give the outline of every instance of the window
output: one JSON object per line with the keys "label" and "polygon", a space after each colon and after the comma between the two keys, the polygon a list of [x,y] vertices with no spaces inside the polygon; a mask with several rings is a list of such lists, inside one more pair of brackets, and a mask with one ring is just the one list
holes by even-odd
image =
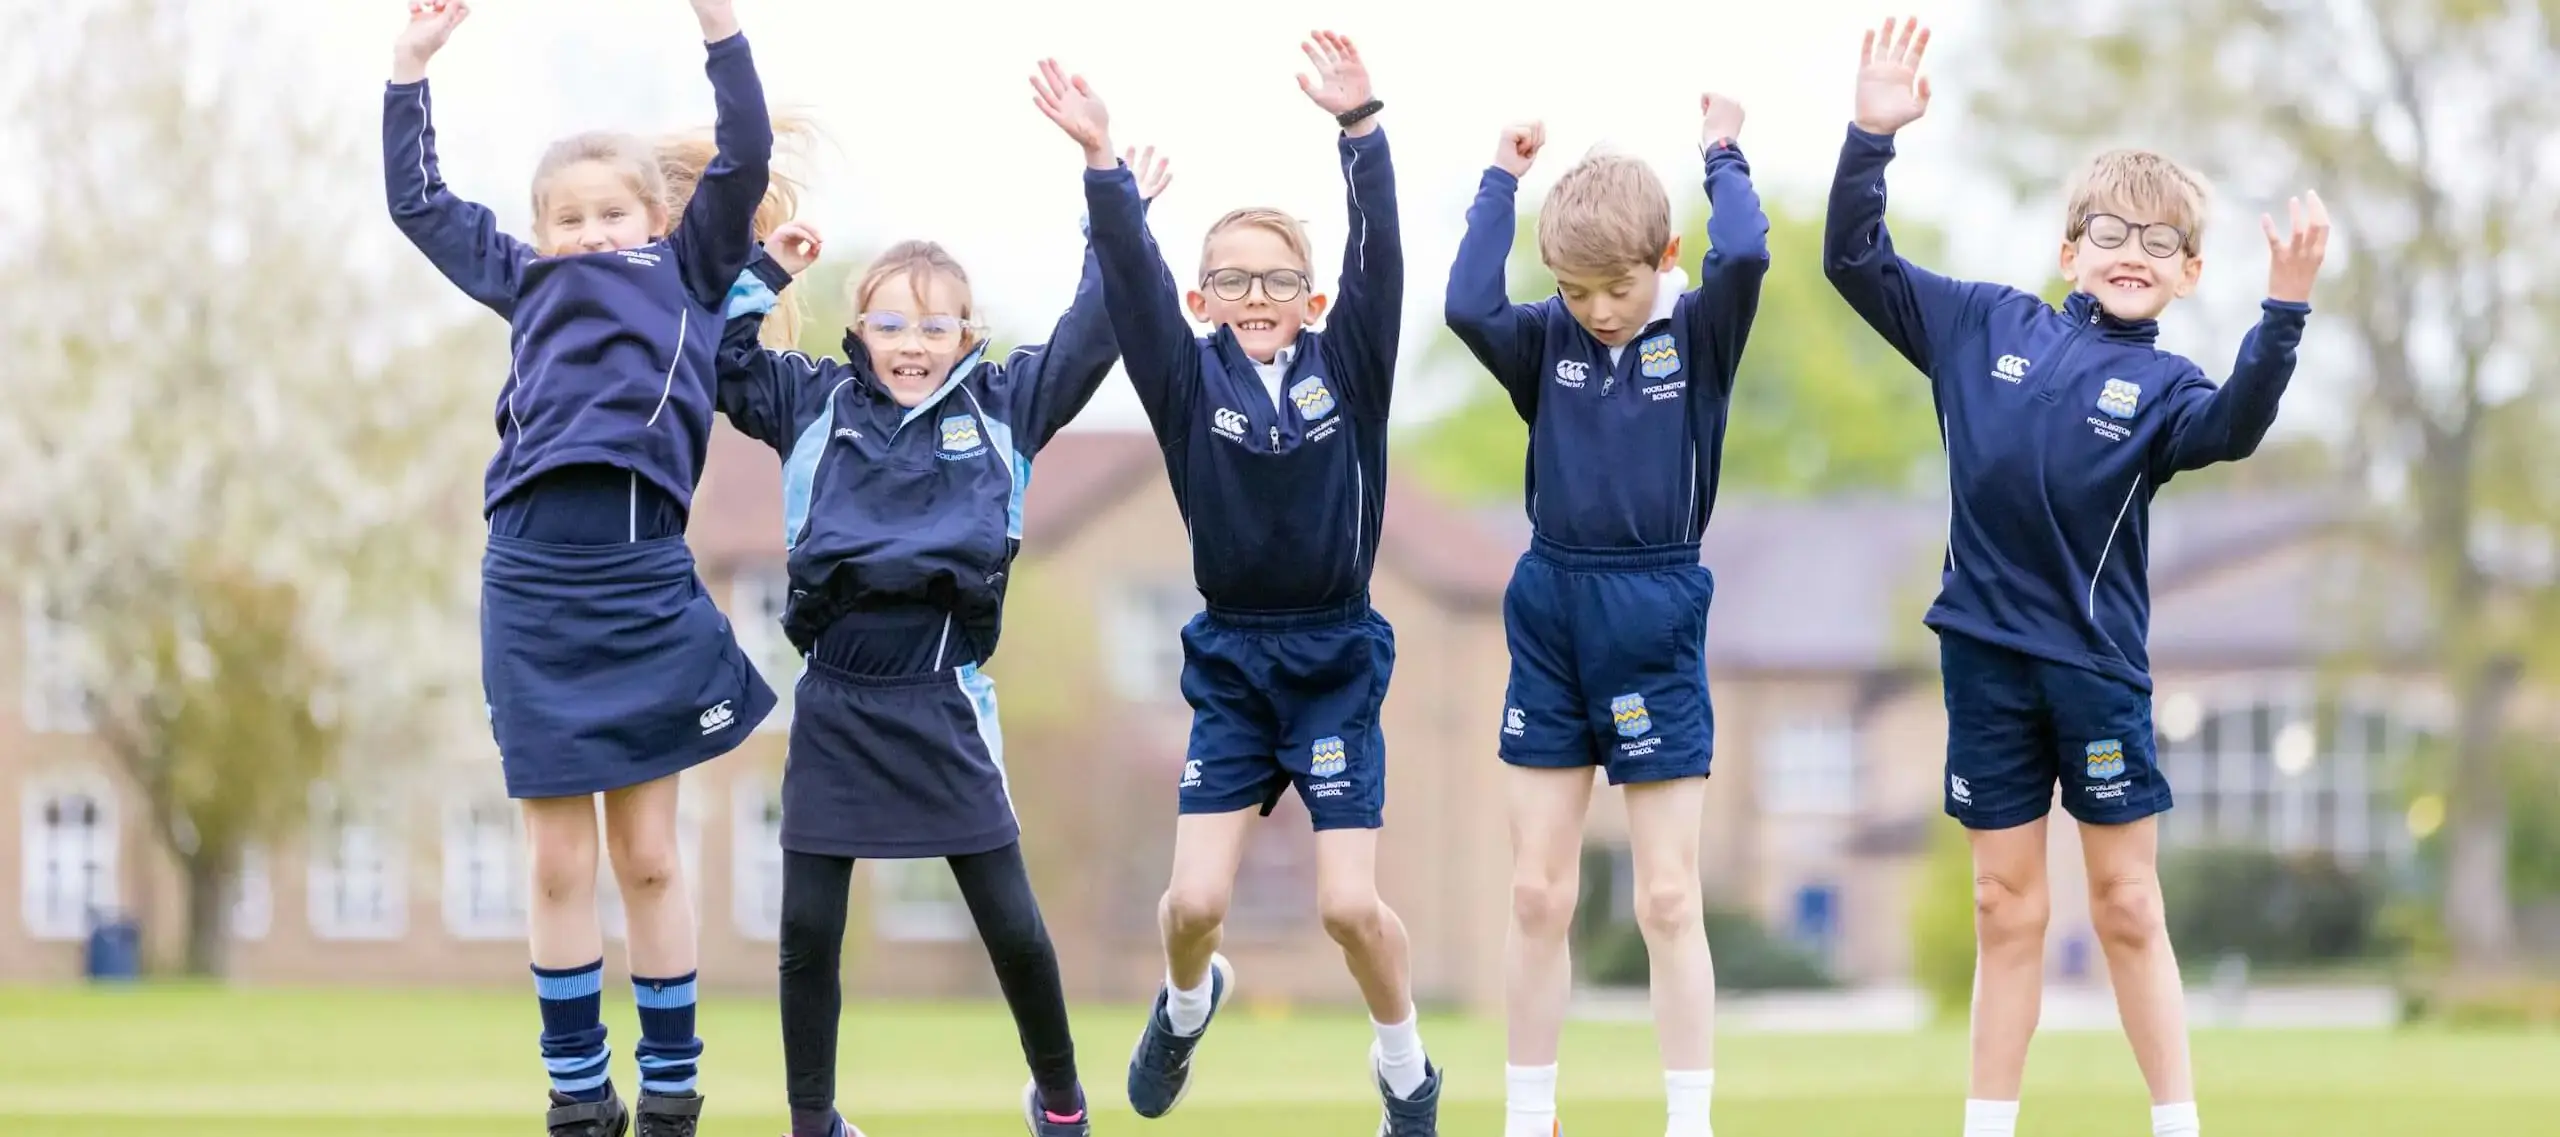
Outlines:
{"label": "window", "polygon": [[85,733],[93,729],[88,692],[80,680],[77,631],[41,593],[31,590],[22,594],[23,669],[21,675],[22,717],[30,733]]}
{"label": "window", "polygon": [[387,811],[368,803],[358,803],[328,786],[314,791],[308,867],[308,920],[315,935],[323,939],[371,940],[396,938],[405,931],[406,911],[404,883],[396,830]]}
{"label": "window", "polygon": [[267,851],[262,847],[243,848],[232,884],[229,918],[230,933],[235,939],[251,941],[265,939],[272,926],[273,893],[271,873]]}
{"label": "window", "polygon": [[779,787],[762,780],[739,780],[732,787],[732,919],[740,935],[763,943],[779,940],[782,898],[783,854],[780,845],[782,810]]}
{"label": "window", "polygon": [[1116,590],[1107,606],[1106,663],[1115,694],[1129,701],[1144,702],[1177,699],[1184,658],[1179,631],[1203,606],[1198,592],[1191,584],[1132,583]]}
{"label": "window", "polygon": [[2179,805],[2162,819],[2164,844],[2192,846],[2237,846],[2296,852],[2323,851],[2351,859],[2404,857],[2412,843],[2394,793],[2402,766],[2419,742],[2419,732],[2403,717],[2365,701],[2324,703],[2308,697],[2263,696],[2210,704],[2187,692],[2172,692],[2161,697],[2157,713],[2160,761]]}
{"label": "window", "polygon": [[[696,795],[699,780],[687,777],[679,787],[677,828],[679,863],[683,886],[698,897],[701,825],[699,802]],[[627,932],[627,915],[609,853],[599,857],[598,900],[604,933],[612,939],[624,939]],[[606,833],[600,817],[599,834]]]}
{"label": "window", "polygon": [[446,928],[460,939],[516,939],[525,933],[527,871],[518,809],[504,798],[479,798],[452,803],[446,811],[443,829],[443,905]]}
{"label": "window", "polygon": [[875,932],[882,940],[924,942],[965,940],[974,935],[974,926],[946,860],[934,859],[871,861],[873,872]]}
{"label": "window", "polygon": [[1856,729],[1848,722],[1834,717],[1786,722],[1769,734],[1766,744],[1766,761],[1759,784],[1760,807],[1770,814],[1839,815],[1856,811],[1858,786]]}
{"label": "window", "polygon": [[22,805],[22,916],[30,935],[40,939],[78,939],[89,933],[93,913],[111,912],[118,903],[118,829],[113,796],[101,780],[83,779],[73,783],[29,788]]}
{"label": "window", "polygon": [[775,709],[757,728],[759,732],[787,731],[791,721],[794,694],[805,661],[783,633],[781,621],[788,602],[789,586],[787,570],[776,567],[767,569],[743,568],[734,576],[732,606],[737,615],[732,621],[740,646],[775,691],[778,699]]}

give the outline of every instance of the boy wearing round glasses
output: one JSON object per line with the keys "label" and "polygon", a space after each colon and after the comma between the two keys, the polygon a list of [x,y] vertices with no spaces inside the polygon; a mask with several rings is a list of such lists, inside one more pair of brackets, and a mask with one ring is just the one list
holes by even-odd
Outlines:
{"label": "boy wearing round glasses", "polygon": [[1370,607],[1368,587],[1383,516],[1387,424],[1401,320],[1404,275],[1391,158],[1364,63],[1348,38],[1319,31],[1302,45],[1316,72],[1298,83],[1334,124],[1349,213],[1337,304],[1312,289],[1310,238],[1291,214],[1264,208],[1234,210],[1210,228],[1195,290],[1179,289],[1144,222],[1136,179],[1113,157],[1107,111],[1085,81],[1046,61],[1032,81],[1037,103],[1085,153],[1088,209],[1113,328],[1159,444],[1192,544],[1195,580],[1207,608],[1183,629],[1182,693],[1194,715],[1180,780],[1173,867],[1159,911],[1168,976],[1130,1057],[1127,1097],[1140,1117],[1161,1117],[1182,1102],[1209,1022],[1235,991],[1236,969],[1217,949],[1249,827],[1294,786],[1316,829],[1318,914],[1341,950],[1373,1018],[1372,1081],[1383,1100],[1382,1137],[1431,1137],[1442,1079],[1426,1059],[1416,1023],[1405,928],[1376,889],[1385,777],[1381,709],[1395,657],[1391,627]]}
{"label": "boy wearing round glasses", "polygon": [[1931,380],[1949,466],[1952,516],[1941,593],[1924,620],[1939,635],[1948,729],[1945,810],[1967,829],[1975,872],[1977,957],[1966,1137],[2014,1134],[2027,1047],[2039,1019],[2047,915],[2046,826],[2055,797],[2080,825],[2091,907],[2129,1041],[2151,1092],[2155,1135],[2198,1134],[2179,971],[2168,938],[2157,876],[2157,816],[2173,804],[2155,757],[2147,653],[2147,510],[2158,486],[2180,472],[2249,456],[2271,426],[2292,373],[2329,227],[2316,194],[2292,201],[2289,235],[2261,216],[2272,265],[2261,318],[2218,387],[2194,362],[2156,348],[2157,316],[2197,285],[2207,192],[2201,180],[2156,153],[2118,149],[2094,158],[2069,190],[2059,264],[2073,291],[2059,311],[2015,288],[1947,279],[1897,257],[1885,225],[1884,168],[1894,153],[1893,134],[1926,111],[1930,86],[1917,73],[1929,32],[1889,21],[1866,37],[1851,128],[1834,178],[1826,230],[1825,272],[1848,303]]}

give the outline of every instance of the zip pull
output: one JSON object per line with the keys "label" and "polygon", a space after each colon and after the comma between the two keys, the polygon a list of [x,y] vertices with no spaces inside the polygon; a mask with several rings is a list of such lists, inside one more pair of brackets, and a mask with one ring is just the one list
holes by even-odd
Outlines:
{"label": "zip pull", "polygon": [[1280,433],[1276,425],[1270,428],[1271,452],[1277,454],[1280,450]]}

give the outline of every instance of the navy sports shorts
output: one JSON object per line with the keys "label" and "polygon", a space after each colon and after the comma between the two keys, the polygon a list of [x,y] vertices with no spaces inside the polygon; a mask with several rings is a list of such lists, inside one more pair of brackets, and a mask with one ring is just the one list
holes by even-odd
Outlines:
{"label": "navy sports shorts", "polygon": [[737,643],[731,626],[698,579],[691,554],[681,536],[609,545],[555,544],[491,535],[484,555],[480,618],[484,693],[509,795],[517,799],[585,795],[637,785],[681,772],[736,748],[773,709],[777,698]]}
{"label": "navy sports shorts", "polygon": [[1380,713],[1394,664],[1393,628],[1362,599],[1329,608],[1287,612],[1239,612],[1213,608],[1194,617],[1181,632],[1185,660],[1180,689],[1195,712],[1187,756],[1178,789],[1179,811],[1186,814],[1224,813],[1253,807],[1268,815],[1285,788],[1294,784],[1317,830],[1382,826],[1386,754]]}
{"label": "navy sports shorts", "polygon": [[2049,813],[2058,783],[2064,810],[2086,824],[2123,824],[2166,811],[2173,805],[2170,790],[2157,762],[2149,694],[2125,682],[2085,668],[2046,660],[1958,633],[1939,632],[1948,735],[1945,811],[1971,830],[1999,830],[2026,824]]}
{"label": "navy sports shorts", "polygon": [[939,608],[921,607],[847,613],[818,636],[796,693],[783,784],[782,847],[788,851],[829,856],[895,859],[965,855],[999,848],[1018,839],[1020,831],[1009,793],[994,683],[978,669],[978,651],[959,623]]}
{"label": "navy sports shorts", "polygon": [[1703,649],[1714,582],[1695,544],[1624,550],[1573,549],[1540,539],[1520,559],[1504,596],[1504,619],[1511,664],[1499,753],[1506,764],[1543,768],[1604,767],[1613,785],[1707,776],[1713,755],[1713,720]]}

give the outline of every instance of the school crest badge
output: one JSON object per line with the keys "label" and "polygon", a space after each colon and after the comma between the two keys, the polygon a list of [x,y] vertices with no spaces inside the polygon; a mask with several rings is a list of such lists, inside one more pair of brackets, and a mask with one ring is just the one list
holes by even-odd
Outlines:
{"label": "school crest badge", "polygon": [[1337,736],[1317,739],[1311,746],[1311,764],[1310,771],[1313,776],[1329,778],[1341,774],[1347,767],[1347,758],[1343,740]]}
{"label": "school crest badge", "polygon": [[1666,333],[1642,341],[1637,347],[1640,374],[1647,378],[1663,378],[1675,373],[1681,368],[1674,335]]}
{"label": "school crest badge", "polygon": [[1652,724],[1644,698],[1639,692],[1615,696],[1611,701],[1610,707],[1616,732],[1625,738],[1640,738],[1650,733]]}
{"label": "school crest badge", "polygon": [[982,437],[975,416],[968,414],[959,414],[939,420],[940,450],[946,454],[958,455],[973,451],[982,445]]}
{"label": "school crest badge", "polygon": [[1292,386],[1288,394],[1304,419],[1313,421],[1323,418],[1335,408],[1336,402],[1321,376],[1309,376]]}
{"label": "school crest badge", "polygon": [[2112,417],[2120,419],[2130,419],[2136,412],[2141,391],[2138,385],[2114,378],[2109,378],[2105,382],[2096,402],[2097,408]]}
{"label": "school crest badge", "polygon": [[2109,780],[2121,776],[2127,768],[2121,742],[2115,738],[2090,742],[2085,749],[2087,776],[2094,780]]}

